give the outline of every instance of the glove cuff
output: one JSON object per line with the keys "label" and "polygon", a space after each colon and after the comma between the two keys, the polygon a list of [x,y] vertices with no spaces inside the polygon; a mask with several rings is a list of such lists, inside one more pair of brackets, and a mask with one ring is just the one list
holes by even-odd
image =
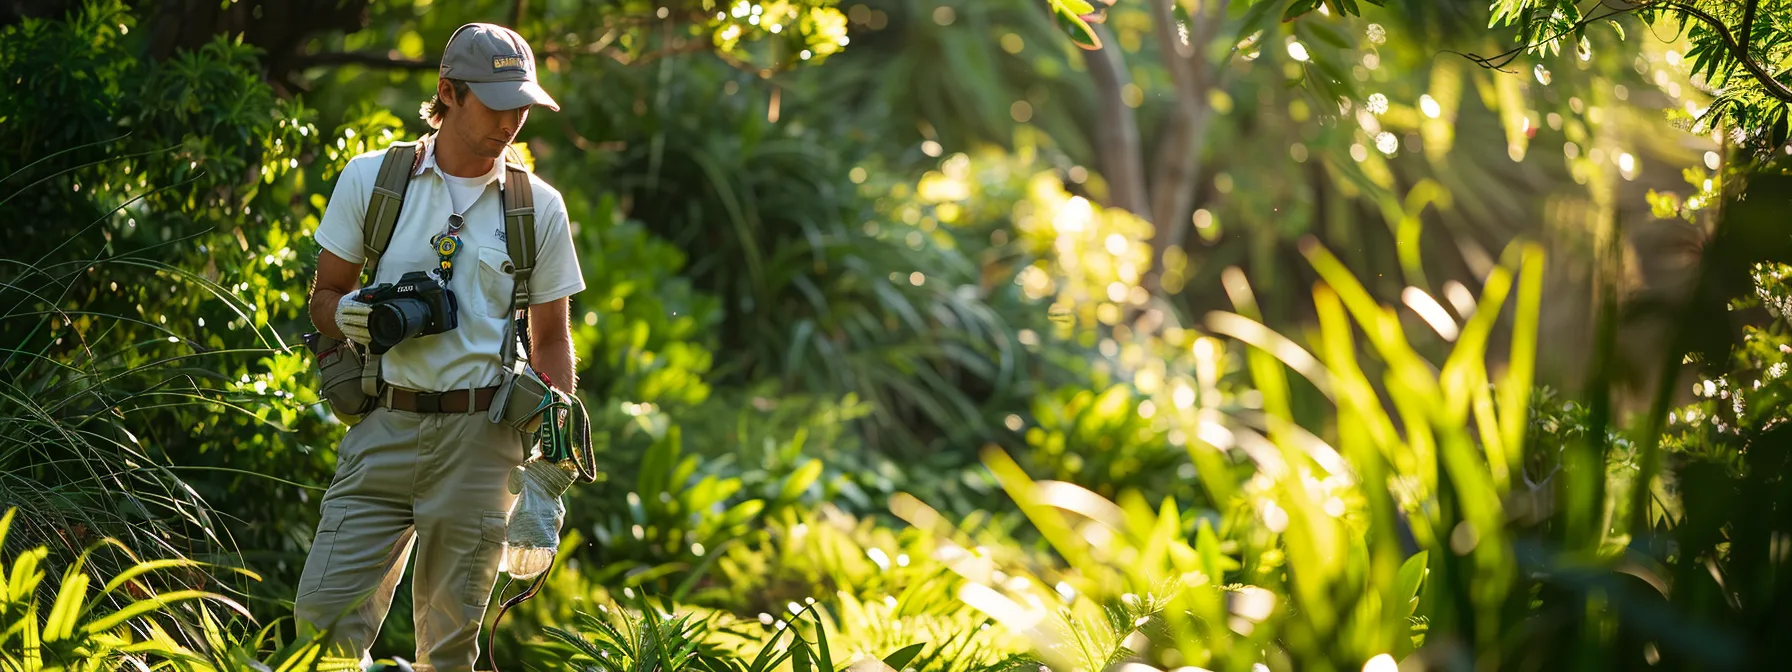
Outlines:
{"label": "glove cuff", "polygon": [[337,303],[334,318],[337,327],[347,340],[365,344],[368,340],[368,318],[372,305],[357,300],[355,291],[342,296]]}

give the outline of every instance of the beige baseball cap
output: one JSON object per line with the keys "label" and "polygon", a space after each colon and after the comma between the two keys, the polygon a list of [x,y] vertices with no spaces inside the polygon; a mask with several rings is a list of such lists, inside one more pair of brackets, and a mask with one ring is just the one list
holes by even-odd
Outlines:
{"label": "beige baseball cap", "polygon": [[444,49],[439,71],[440,77],[465,81],[482,103],[493,110],[508,110],[534,104],[558,111],[558,104],[538,85],[533,53],[526,41],[515,32],[505,27],[487,23],[469,23],[457,29]]}

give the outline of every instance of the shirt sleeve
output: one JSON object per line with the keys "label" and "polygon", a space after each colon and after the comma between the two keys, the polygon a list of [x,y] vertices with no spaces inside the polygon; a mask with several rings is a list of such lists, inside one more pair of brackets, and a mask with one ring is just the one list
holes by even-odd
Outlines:
{"label": "shirt sleeve", "polygon": [[370,161],[365,155],[351,160],[338,177],[332,194],[327,204],[315,235],[320,246],[346,261],[359,265],[365,261],[363,235],[365,212],[372,191],[367,168],[371,165],[376,167],[379,160],[376,156]]}
{"label": "shirt sleeve", "polygon": [[540,205],[537,214],[538,258],[531,282],[530,303],[543,304],[576,294],[586,288],[570,229],[569,219],[563,198],[556,194],[551,198],[537,200]]}

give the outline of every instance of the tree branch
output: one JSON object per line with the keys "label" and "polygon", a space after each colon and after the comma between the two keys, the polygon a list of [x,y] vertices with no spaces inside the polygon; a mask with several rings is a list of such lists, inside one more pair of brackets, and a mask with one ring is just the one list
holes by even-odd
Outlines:
{"label": "tree branch", "polygon": [[[713,44],[703,40],[689,40],[632,56],[623,51],[605,48],[601,52],[621,64],[627,66],[643,66],[666,57],[714,51]],[[740,67],[731,59],[723,57],[724,62]],[[749,66],[749,71],[757,71]]]}
{"label": "tree branch", "polygon": [[438,67],[439,57],[433,60],[427,59],[419,60],[398,58],[385,53],[363,52],[327,52],[299,56],[293,60],[294,69],[302,69],[310,67],[336,65],[361,65],[367,67],[381,69],[422,70],[432,70]]}
{"label": "tree branch", "polygon": [[1759,0],[1748,0],[1746,7],[1743,21],[1740,29],[1740,33],[1743,40],[1752,40],[1752,27],[1755,18]]}
{"label": "tree branch", "polygon": [[1482,67],[1509,74],[1516,74],[1511,71],[1505,70],[1504,67],[1537,44],[1547,43],[1564,37],[1598,21],[1635,10],[1637,6],[1626,9],[1614,9],[1608,13],[1596,16],[1588,16],[1567,29],[1538,42],[1525,44],[1489,57],[1483,57],[1475,54],[1446,49],[1440,52],[1459,55]]}

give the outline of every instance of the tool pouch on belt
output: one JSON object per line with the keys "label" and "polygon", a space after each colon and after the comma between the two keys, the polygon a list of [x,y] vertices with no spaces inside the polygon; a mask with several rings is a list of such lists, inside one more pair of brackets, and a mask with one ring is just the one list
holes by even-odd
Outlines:
{"label": "tool pouch on belt", "polygon": [[[379,393],[379,357],[364,354],[356,344],[315,333],[304,334],[305,343],[313,355],[314,365],[320,381],[320,395],[339,419],[352,425],[376,406]],[[363,246],[365,258],[362,268],[363,285],[375,279],[379,261],[388,247],[396,225],[410,177],[420,162],[423,152],[421,141],[392,144],[383,158],[363,221]]]}
{"label": "tool pouch on belt", "polygon": [[364,367],[364,360],[359,349],[354,343],[331,338],[320,333],[305,334],[305,343],[313,355],[320,380],[320,395],[339,418],[348,421],[356,420],[373,409],[377,399],[364,392],[361,379]]}
{"label": "tool pouch on belt", "polygon": [[543,410],[551,400],[549,386],[530,368],[525,366],[521,372],[507,375],[505,381],[495,395],[490,411],[490,418],[493,422],[507,425],[525,434],[532,434],[539,429],[543,419]]}
{"label": "tool pouch on belt", "polygon": [[527,311],[530,304],[529,284],[537,259],[537,244],[529,174],[519,165],[505,160],[506,178],[499,192],[504,209],[504,225],[507,250],[512,262],[514,283],[511,301],[511,318],[504,331],[501,357],[502,379],[489,411],[491,422],[507,425],[526,434],[532,434],[541,426],[543,409],[551,402],[549,385],[525,362],[519,367],[518,349],[527,354],[528,332]]}

